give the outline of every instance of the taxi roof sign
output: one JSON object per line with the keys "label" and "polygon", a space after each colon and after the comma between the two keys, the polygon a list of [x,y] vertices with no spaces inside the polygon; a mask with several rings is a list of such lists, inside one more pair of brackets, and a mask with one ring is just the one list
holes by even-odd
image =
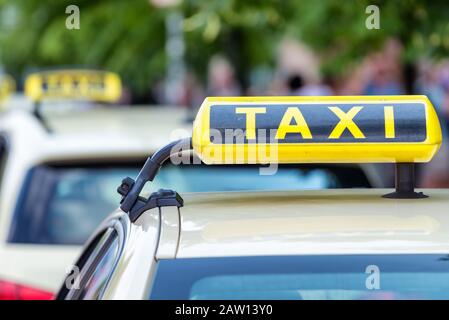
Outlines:
{"label": "taxi roof sign", "polygon": [[4,100],[8,97],[15,91],[15,87],[16,87],[14,79],[9,75],[5,74],[0,74],[0,101]]}
{"label": "taxi roof sign", "polygon": [[201,159],[207,164],[282,163],[365,163],[386,162],[406,163],[430,161],[439,149],[442,139],[441,130],[437,115],[427,96],[347,96],[331,97],[240,97],[206,98],[201,107],[194,122],[192,141],[193,147]]}
{"label": "taxi roof sign", "polygon": [[164,162],[173,155],[182,153],[184,144],[188,150],[195,150],[198,156],[207,164],[284,163],[348,163],[389,162],[396,163],[395,180],[395,191],[382,197],[396,199],[415,199],[428,197],[421,192],[415,192],[414,162],[426,162],[431,160],[438,150],[443,140],[439,120],[432,105],[426,96],[349,96],[331,97],[242,97],[206,98],[199,110],[193,125],[193,137],[174,141],[160,149],[148,158],[135,180],[129,177],[123,179],[117,190],[122,197],[120,208],[129,214],[131,221],[135,221],[145,210],[158,206],[182,206],[183,202],[178,199],[176,192],[160,191],[156,198],[151,196],[147,199],[139,196],[146,182],[153,180]]}
{"label": "taxi roof sign", "polygon": [[25,94],[34,101],[38,102],[47,99],[61,99],[86,100],[104,102],[115,102],[121,97],[121,81],[119,76],[115,73],[103,71],[76,69],[66,69],[64,70],[58,70],[39,72],[28,75],[25,82]]}

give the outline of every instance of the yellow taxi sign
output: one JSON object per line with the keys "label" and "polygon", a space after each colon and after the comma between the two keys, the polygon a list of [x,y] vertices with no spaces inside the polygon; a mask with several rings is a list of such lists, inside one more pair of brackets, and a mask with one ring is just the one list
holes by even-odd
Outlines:
{"label": "yellow taxi sign", "polygon": [[442,139],[441,130],[437,115],[427,96],[344,96],[342,97],[244,97],[206,98],[201,107],[194,122],[192,141],[193,147],[201,159],[207,164],[282,163],[355,163],[390,162],[429,162],[440,147]]}
{"label": "yellow taxi sign", "polygon": [[4,75],[0,75],[0,101],[4,100],[8,97],[15,91],[15,87],[16,87],[14,79],[10,76],[6,74],[2,74]]}
{"label": "yellow taxi sign", "polygon": [[41,72],[30,74],[25,81],[25,94],[34,101],[41,101],[44,99],[62,99],[85,100],[104,102],[115,102],[121,97],[121,82],[120,77],[116,74],[111,72],[91,70],[72,70],[58,70]]}

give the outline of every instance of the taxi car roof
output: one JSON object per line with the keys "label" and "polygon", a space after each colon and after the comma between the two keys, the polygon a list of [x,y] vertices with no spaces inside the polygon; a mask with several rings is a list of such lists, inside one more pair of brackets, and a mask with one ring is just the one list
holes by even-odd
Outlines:
{"label": "taxi car roof", "polygon": [[449,251],[449,191],[434,189],[423,191],[431,197],[424,199],[385,199],[380,196],[392,190],[380,189],[340,189],[334,190],[272,192],[238,192],[191,194],[183,195],[185,205],[181,209],[181,235],[177,253],[177,258],[198,257],[263,255],[330,254],[425,253],[445,253]]}
{"label": "taxi car roof", "polygon": [[49,145],[53,153],[65,149],[66,153],[70,149],[64,146],[69,142],[76,154],[83,150],[90,155],[94,152],[102,156],[109,157],[121,153],[116,156],[137,157],[145,157],[165,144],[169,140],[174,129],[183,129],[188,136],[192,127],[186,122],[187,114],[185,109],[170,107],[161,108],[139,107],[121,107],[117,108],[97,108],[69,114],[55,114],[48,117],[48,125],[56,133],[49,137]]}
{"label": "taxi car roof", "polygon": [[43,126],[29,111],[21,110],[10,110],[2,114],[0,125],[2,131],[10,132],[23,142],[23,146],[40,144],[40,148],[33,150],[34,156],[44,161],[91,158],[106,158],[111,157],[120,158],[145,157],[165,144],[169,140],[173,130],[178,128],[185,130],[186,134],[190,134],[191,129],[185,120],[188,114],[184,109],[168,107],[164,108],[136,107],[130,108],[121,106],[110,108],[95,108],[73,112],[62,111],[45,113],[44,119],[51,132],[47,132]]}
{"label": "taxi car roof", "polygon": [[50,128],[57,134],[79,133],[80,127],[87,132],[98,133],[98,132],[107,133],[111,131],[115,132],[120,131],[125,135],[128,134],[146,132],[150,134],[165,133],[173,128],[169,125],[186,126],[187,113],[185,108],[179,108],[166,106],[162,107],[140,106],[141,107],[117,106],[111,107],[97,107],[89,109],[77,111],[45,113],[45,118]]}

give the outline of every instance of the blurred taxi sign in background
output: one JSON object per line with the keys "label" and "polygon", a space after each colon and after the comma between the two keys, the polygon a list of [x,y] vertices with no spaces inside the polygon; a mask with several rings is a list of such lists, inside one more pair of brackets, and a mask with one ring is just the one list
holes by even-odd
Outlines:
{"label": "blurred taxi sign in background", "polygon": [[15,90],[16,86],[15,82],[13,78],[7,74],[0,74],[0,103],[7,99]]}
{"label": "blurred taxi sign in background", "polygon": [[442,139],[441,130],[437,115],[427,96],[347,96],[345,97],[253,97],[207,98],[202,105],[195,120],[192,141],[194,149],[205,163],[213,164],[228,163],[331,163],[420,162],[429,162],[440,147]]}
{"label": "blurred taxi sign in background", "polygon": [[60,99],[85,100],[101,102],[115,102],[120,98],[122,90],[120,77],[116,74],[111,72],[93,70],[73,69],[67,69],[63,70],[59,70],[39,72],[33,73],[28,76],[25,82],[25,93],[31,100],[36,101]]}

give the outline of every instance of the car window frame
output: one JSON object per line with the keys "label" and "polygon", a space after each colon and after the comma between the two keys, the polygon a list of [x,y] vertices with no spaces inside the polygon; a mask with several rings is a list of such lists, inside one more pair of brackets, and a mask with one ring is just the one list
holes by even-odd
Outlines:
{"label": "car window frame", "polygon": [[6,133],[4,132],[0,132],[0,192],[1,192],[3,185],[3,180],[5,171],[9,156],[10,150],[10,146],[9,139]]}
{"label": "car window frame", "polygon": [[[130,227],[130,221],[128,215],[123,212],[114,214],[108,218],[104,222],[91,237],[87,242],[75,264],[79,269],[79,288],[66,288],[67,277],[71,274],[67,274],[61,287],[54,299],[61,300],[75,300],[80,299],[80,295],[82,291],[100,263],[116,238],[118,242],[118,248],[110,271],[97,299],[101,299],[117,266],[119,261],[123,254],[127,239]],[[103,241],[97,251],[96,249],[99,241]],[[103,237],[106,234],[108,234],[104,240]],[[112,237],[115,233],[116,237]]]}

